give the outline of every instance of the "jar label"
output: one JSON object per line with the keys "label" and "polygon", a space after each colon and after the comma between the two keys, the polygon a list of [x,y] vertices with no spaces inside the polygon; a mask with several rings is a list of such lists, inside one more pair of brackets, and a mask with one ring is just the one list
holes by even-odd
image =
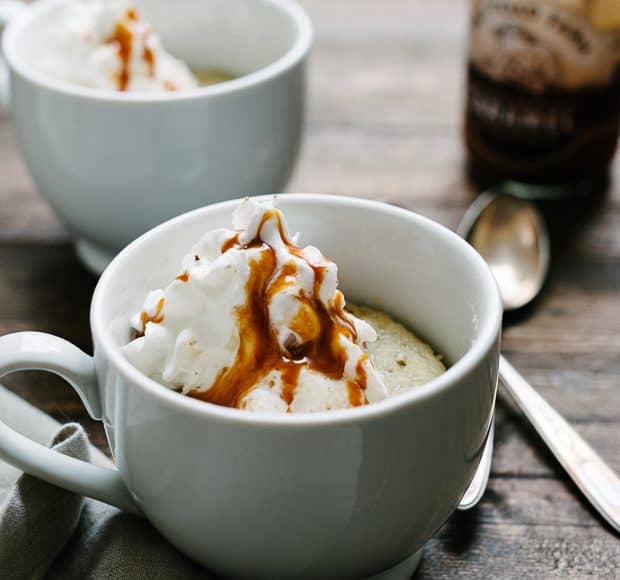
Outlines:
{"label": "jar label", "polygon": [[[599,12],[592,13],[591,7],[607,0],[512,0],[472,0],[473,7],[470,44],[466,120],[466,141],[474,158],[506,176],[535,181],[568,179],[568,175],[584,175],[605,165],[616,148],[620,102],[620,30],[609,26],[611,20],[602,18]],[[614,0],[615,12],[620,11],[620,0]]]}
{"label": "jar label", "polygon": [[[541,93],[549,89],[577,90],[588,86],[599,86],[609,83],[614,75],[620,53],[620,32],[616,30],[600,30],[592,20],[590,12],[577,8],[582,3],[578,0],[474,0],[473,7],[470,46],[470,63],[494,81],[514,83],[533,93]],[[616,11],[620,11],[620,1],[615,0]]]}

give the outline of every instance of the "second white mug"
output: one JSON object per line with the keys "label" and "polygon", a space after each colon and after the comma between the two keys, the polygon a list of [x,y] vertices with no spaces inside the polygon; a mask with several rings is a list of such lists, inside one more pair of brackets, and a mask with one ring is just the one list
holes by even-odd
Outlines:
{"label": "second white mug", "polygon": [[3,35],[3,50],[10,72],[10,89],[0,93],[10,96],[10,108],[27,165],[41,194],[48,200],[74,236],[78,254],[91,270],[99,273],[122,247],[151,227],[185,211],[249,192],[269,193],[282,190],[294,166],[302,136],[305,87],[305,63],[312,41],[312,24],[297,3],[284,0],[186,0],[173,4],[157,0],[142,3],[167,49],[195,69],[216,68],[233,73],[237,78],[222,84],[172,93],[133,94],[85,88],[46,77],[37,71],[35,64],[43,31],[54,24],[64,8],[78,0],[41,0],[15,14]]}

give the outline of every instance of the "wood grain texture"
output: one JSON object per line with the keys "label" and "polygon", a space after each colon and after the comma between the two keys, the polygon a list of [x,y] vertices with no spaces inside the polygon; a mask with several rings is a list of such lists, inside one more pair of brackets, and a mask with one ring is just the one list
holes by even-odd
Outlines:
{"label": "wood grain texture", "polygon": [[[419,212],[453,228],[476,193],[464,176],[464,153],[460,132],[464,46],[466,41],[467,13],[465,0],[302,0],[316,27],[316,43],[310,67],[310,104],[306,140],[289,191],[334,193],[381,199]],[[543,207],[553,234],[553,268],[543,295],[524,312],[508,317],[503,346],[508,357],[616,470],[620,471],[620,303],[620,160],[613,167],[614,178],[607,194],[597,201],[547,204]],[[418,578],[620,578],[620,542],[583,501],[523,418],[501,399],[498,410],[496,450],[488,493],[477,510],[453,516],[427,547]],[[52,332],[71,340],[89,353],[88,307],[95,281],[77,262],[62,224],[38,194],[19,155],[13,130],[5,117],[0,119],[0,333],[32,329]],[[77,420],[85,424],[96,445],[106,448],[102,427],[89,420],[76,394],[60,380],[35,371],[7,377],[5,384],[61,421]]]}

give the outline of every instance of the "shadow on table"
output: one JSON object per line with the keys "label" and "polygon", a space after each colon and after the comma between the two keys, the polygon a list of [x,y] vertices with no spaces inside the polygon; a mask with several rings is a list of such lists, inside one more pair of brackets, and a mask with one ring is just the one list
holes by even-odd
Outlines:
{"label": "shadow on table", "polygon": [[[457,556],[466,553],[477,541],[480,531],[480,509],[475,508],[467,511],[458,511],[453,514],[443,529],[439,538],[444,549]],[[487,494],[491,491],[487,489]]]}

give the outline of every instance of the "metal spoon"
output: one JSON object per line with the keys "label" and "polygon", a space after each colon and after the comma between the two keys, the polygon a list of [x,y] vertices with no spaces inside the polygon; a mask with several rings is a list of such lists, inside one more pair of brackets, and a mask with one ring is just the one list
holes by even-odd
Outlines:
{"label": "metal spoon", "polygon": [[[533,204],[504,194],[497,194],[489,192],[479,197],[465,215],[457,231],[474,246],[488,263],[498,282],[505,310],[520,308],[532,300],[542,287],[549,266],[549,246],[548,235],[543,218]],[[620,533],[620,478],[556,411],[551,407],[502,355],[498,369],[501,382],[571,478],[591,503],[616,531]],[[490,469],[493,442],[491,430],[476,474],[459,507],[464,510],[474,506],[484,493]]]}
{"label": "metal spoon", "polygon": [[[467,210],[457,229],[457,233],[472,244],[487,262],[498,282],[505,311],[512,310],[524,306],[536,297],[543,285],[549,267],[549,242],[545,223],[535,206],[508,195],[486,192],[479,196]],[[487,486],[491,467],[494,441],[494,421],[490,429],[479,466],[470,485],[458,506],[459,511],[474,508],[483,496]]]}

